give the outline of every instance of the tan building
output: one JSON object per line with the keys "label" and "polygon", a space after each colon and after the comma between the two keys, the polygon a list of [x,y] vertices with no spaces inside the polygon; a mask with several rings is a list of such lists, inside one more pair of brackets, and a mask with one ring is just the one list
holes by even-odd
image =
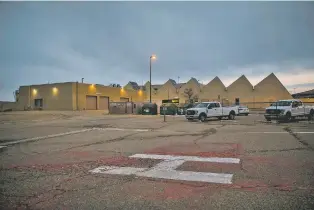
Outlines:
{"label": "tan building", "polygon": [[73,82],[68,82],[64,83],[59,83],[25,86],[21,86],[19,89],[15,109],[18,110],[34,109],[53,110],[104,110],[108,111],[109,103],[111,101],[128,101],[141,102],[145,100],[145,96],[143,90],[125,90],[124,88],[107,86],[96,84],[89,84]]}
{"label": "tan building", "polygon": [[[177,84],[174,80],[170,79],[163,85],[152,85],[152,102],[159,104],[165,99],[170,99],[179,98],[180,103],[186,103],[189,99],[184,90],[191,89],[192,91],[192,98],[198,101],[210,101],[214,100],[223,102],[225,104],[230,105],[238,103],[247,105],[251,108],[262,108],[268,106],[270,101],[271,102],[282,99],[292,99],[291,95],[274,74],[273,73],[269,75],[255,86],[253,86],[247,78],[243,75],[240,77],[227,87],[223,83],[217,76],[207,84],[205,85],[200,84],[195,78],[191,78],[188,82]],[[139,89],[143,89],[146,100],[144,101],[149,101],[149,81],[143,87],[136,85]],[[126,85],[130,88],[135,84],[131,85]]]}
{"label": "tan building", "polygon": [[[130,101],[137,102],[149,102],[149,94],[150,85],[148,81],[144,86],[140,86],[135,82],[130,82],[122,88],[107,86],[96,84],[90,84],[74,82],[68,82],[64,83],[44,84],[39,85],[23,86],[20,87],[16,97],[16,103],[3,103],[2,107],[10,107],[14,110],[39,109],[48,110],[103,110],[108,111],[109,101],[120,102]],[[272,73],[253,87],[247,78],[243,75],[226,88],[223,83],[217,76],[206,85],[200,84],[194,77],[185,83],[181,83],[177,84],[174,80],[170,79],[164,84],[152,85],[152,102],[161,105],[161,101],[165,99],[170,99],[179,98],[180,103],[186,103],[189,98],[185,92],[188,88],[192,93],[190,97],[198,101],[206,101],[217,100],[229,105],[237,103],[248,105],[251,108],[261,108],[269,105],[267,102],[283,99],[292,99],[291,95],[274,74]]]}

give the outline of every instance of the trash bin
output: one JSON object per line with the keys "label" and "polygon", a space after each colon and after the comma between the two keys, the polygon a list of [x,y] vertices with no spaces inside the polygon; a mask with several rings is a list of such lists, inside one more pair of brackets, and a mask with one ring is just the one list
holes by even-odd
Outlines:
{"label": "trash bin", "polygon": [[173,104],[164,104],[164,105],[160,107],[160,115],[176,115],[177,111],[177,106]]}
{"label": "trash bin", "polygon": [[157,115],[157,104],[153,103],[144,103],[142,107],[142,115]]}

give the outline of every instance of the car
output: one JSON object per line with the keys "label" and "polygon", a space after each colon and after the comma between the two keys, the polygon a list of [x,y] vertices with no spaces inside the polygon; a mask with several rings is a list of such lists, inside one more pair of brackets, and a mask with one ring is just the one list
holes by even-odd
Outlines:
{"label": "car", "polygon": [[186,117],[189,121],[197,119],[203,122],[208,118],[215,117],[219,119],[221,119],[224,117],[226,117],[231,120],[234,120],[236,115],[238,114],[238,109],[234,107],[222,107],[220,103],[220,102],[213,101],[211,102],[203,102],[196,105],[195,107],[187,109],[186,113]]}
{"label": "car", "polygon": [[306,106],[301,102],[303,101],[295,99],[292,99],[288,100],[280,100],[276,102],[271,104],[271,106],[266,108],[264,116],[267,121],[272,121],[270,120],[275,119],[281,121],[286,121],[288,122],[294,119],[307,117],[309,121],[310,120],[313,120],[314,116],[314,107],[312,106]]}
{"label": "car", "polygon": [[237,115],[243,115],[248,116],[250,112],[249,108],[246,106],[244,106],[240,105],[239,107],[238,105],[238,110],[239,114]]}

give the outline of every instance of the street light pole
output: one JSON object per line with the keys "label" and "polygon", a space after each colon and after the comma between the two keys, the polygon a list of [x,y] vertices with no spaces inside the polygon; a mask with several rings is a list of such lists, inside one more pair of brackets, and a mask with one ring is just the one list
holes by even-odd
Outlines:
{"label": "street light pole", "polygon": [[150,56],[150,104],[151,102],[151,88],[152,86],[151,81],[151,67],[152,65],[151,64],[152,60],[152,56]]}
{"label": "street light pole", "polygon": [[151,72],[152,64],[152,60],[155,60],[156,59],[156,55],[151,55],[150,58],[150,103],[152,103],[151,96],[151,89],[152,85],[151,80]]}

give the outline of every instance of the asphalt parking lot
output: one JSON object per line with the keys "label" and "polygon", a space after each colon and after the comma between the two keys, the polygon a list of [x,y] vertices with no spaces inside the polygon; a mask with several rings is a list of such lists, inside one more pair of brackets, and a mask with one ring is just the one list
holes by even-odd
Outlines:
{"label": "asphalt parking lot", "polygon": [[300,121],[288,123],[266,123],[262,115],[254,114],[247,116],[239,116],[234,120],[210,120],[204,123],[187,121],[181,116],[167,116],[165,123],[162,116],[105,115],[99,112],[25,112],[0,114],[1,196],[1,209],[207,209],[314,209],[314,122]]}

